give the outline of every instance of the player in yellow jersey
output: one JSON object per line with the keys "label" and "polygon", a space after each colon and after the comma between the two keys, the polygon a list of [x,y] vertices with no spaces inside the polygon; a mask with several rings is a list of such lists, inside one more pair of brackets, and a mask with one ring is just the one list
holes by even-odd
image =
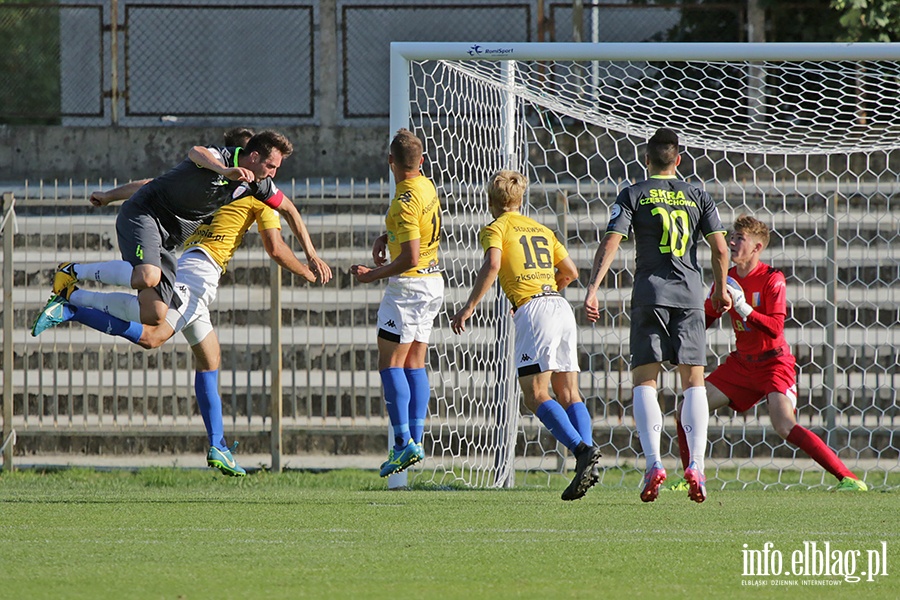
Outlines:
{"label": "player in yellow jersey", "polygon": [[431,392],[425,364],[429,339],[434,320],[443,302],[444,284],[438,255],[441,233],[441,206],[434,184],[419,171],[423,161],[423,143],[409,130],[400,129],[391,142],[389,164],[397,187],[385,219],[387,233],[377,238],[373,246],[374,268],[353,264],[351,272],[361,284],[387,278],[389,282],[379,308],[377,341],[380,373],[386,405],[391,422],[394,444],[380,470],[382,478],[400,472],[424,458],[423,438],[424,424]]}
{"label": "player in yellow jersey", "polygon": [[[577,267],[551,230],[519,212],[527,186],[527,179],[517,171],[501,170],[493,177],[488,187],[489,209],[495,220],[480,231],[480,239],[485,255],[467,302],[451,319],[451,328],[458,334],[465,330],[465,323],[498,277],[501,287],[514,308],[516,366],[525,404],[558,440],[576,456],[576,474],[562,495],[562,500],[574,500],[582,497],[599,479],[597,464],[601,454],[592,441],[592,421],[578,389],[577,329],[573,310],[559,292],[578,277]],[[547,386],[552,386],[556,399],[550,397]]]}
{"label": "player in yellow jersey", "polygon": [[[222,207],[184,243],[184,252],[179,259],[174,291],[179,300],[170,307],[161,325],[140,325],[138,297],[126,292],[95,292],[79,289],[74,278],[61,293],[62,302],[54,306],[52,315],[46,307],[35,322],[37,333],[65,321],[76,321],[105,333],[120,336],[147,349],[159,347],[181,330],[190,345],[195,358],[195,392],[210,442],[207,463],[229,475],[244,475],[245,471],[235,462],[224,436],[221,401],[218,391],[218,371],[220,363],[220,346],[211,324],[209,306],[215,298],[219,279],[249,228],[256,223],[266,251],[279,265],[312,283],[318,278],[324,285],[332,278],[331,269],[317,254],[299,214],[295,216],[294,230],[311,266],[302,265],[282,238],[279,214],[252,196],[247,196]],[[72,272],[90,279],[90,264],[73,265]]]}

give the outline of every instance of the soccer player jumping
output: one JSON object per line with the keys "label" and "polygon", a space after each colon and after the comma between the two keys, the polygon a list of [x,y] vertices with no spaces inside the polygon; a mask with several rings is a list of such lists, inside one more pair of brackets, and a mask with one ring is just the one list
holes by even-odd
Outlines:
{"label": "soccer player jumping", "polygon": [[[784,322],[787,314],[785,277],[782,272],[761,261],[760,256],[769,243],[770,231],[765,224],[751,216],[742,215],[735,222],[730,239],[731,259],[734,264],[728,272],[727,288],[733,299],[733,308],[729,313],[736,338],[736,350],[730,353],[724,362],[705,379],[710,411],[727,405],[737,412],[747,411],[765,398],[772,425],[781,438],[800,448],[839,480],[837,491],[867,491],[867,485],[857,478],[820,438],[796,422],[795,416],[797,397],[795,368],[796,362],[784,337]],[[683,466],[688,466],[687,438],[681,421],[682,411],[679,405],[678,418],[678,440]],[[713,308],[711,300],[707,299],[705,306],[707,328],[723,314]],[[679,489],[679,481],[670,489]]]}

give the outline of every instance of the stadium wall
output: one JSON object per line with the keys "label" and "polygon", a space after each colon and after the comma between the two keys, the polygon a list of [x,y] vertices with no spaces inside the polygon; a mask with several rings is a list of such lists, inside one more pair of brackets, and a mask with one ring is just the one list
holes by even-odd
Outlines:
{"label": "stadium wall", "polygon": [[[186,155],[193,145],[220,143],[225,127],[144,127],[2,126],[0,130],[0,164],[4,165],[3,179],[7,181],[41,180],[124,180],[155,176],[164,172]],[[313,177],[340,178],[353,177],[357,179],[387,177],[387,127],[296,126],[274,128],[285,133],[294,144],[294,153],[278,172],[281,179]]]}

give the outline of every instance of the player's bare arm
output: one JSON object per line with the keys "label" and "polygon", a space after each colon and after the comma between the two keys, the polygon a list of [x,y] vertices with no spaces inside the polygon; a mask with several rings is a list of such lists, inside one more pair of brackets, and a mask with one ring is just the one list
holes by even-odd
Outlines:
{"label": "player's bare arm", "polygon": [[92,191],[89,201],[92,205],[98,207],[105,206],[113,202],[128,199],[139,189],[152,179],[142,179],[144,180],[133,181],[122,185],[107,191]]}
{"label": "player's bare arm", "polygon": [[567,286],[578,278],[578,269],[571,257],[568,256],[555,265],[556,270],[555,279],[558,291],[562,292]]}
{"label": "player's bare arm", "polygon": [[500,270],[502,254],[501,249],[492,247],[487,250],[469,296],[465,304],[451,319],[451,329],[458,334],[465,331],[465,323],[472,315],[477,305],[494,283]]}
{"label": "player's bare arm", "polygon": [[266,229],[260,232],[264,247],[266,251],[273,260],[282,267],[295,274],[305,279],[309,282],[315,282],[317,277],[313,270],[299,261],[281,235],[280,230],[276,229]]}
{"label": "player's bare arm", "polygon": [[249,169],[242,167],[228,167],[222,164],[212,153],[208,148],[201,146],[193,146],[188,154],[188,158],[199,167],[207,169],[217,173],[232,181],[240,181],[251,182],[255,180],[255,174]]}
{"label": "player's bare arm", "polygon": [[712,267],[715,285],[711,297],[713,308],[720,313],[730,310],[732,306],[732,298],[727,291],[726,285],[727,273],[730,260],[730,253],[724,233],[719,232],[708,235],[707,240],[711,248],[712,260]]}
{"label": "player's bare arm", "polygon": [[277,210],[284,217],[292,231],[297,238],[306,256],[309,267],[316,276],[323,285],[332,279],[332,271],[325,261],[318,256],[305,224],[299,212],[294,204],[286,196]]}
{"label": "player's bare arm", "polygon": [[599,305],[597,297],[597,292],[611,265],[621,242],[622,235],[612,232],[608,232],[601,241],[594,258],[591,276],[587,287],[584,306],[588,320],[593,323],[600,318]]}
{"label": "player's bare arm", "polygon": [[387,261],[387,234],[385,233],[375,239],[372,249],[372,254],[375,265],[380,266],[384,265]]}
{"label": "player's bare arm", "polygon": [[419,262],[420,250],[420,239],[413,239],[406,242],[401,243],[401,252],[394,260],[387,264],[373,268],[368,267],[364,265],[352,265],[350,271],[357,279],[361,283],[367,283],[401,274],[416,266]]}

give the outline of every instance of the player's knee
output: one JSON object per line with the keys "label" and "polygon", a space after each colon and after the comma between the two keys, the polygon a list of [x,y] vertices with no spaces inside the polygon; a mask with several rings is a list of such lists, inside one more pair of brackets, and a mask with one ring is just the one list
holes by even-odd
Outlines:
{"label": "player's knee", "polygon": [[772,424],[777,433],[782,439],[787,440],[790,433],[794,426],[794,423],[792,423],[775,419]]}
{"label": "player's knee", "polygon": [[160,284],[161,276],[161,270],[155,267],[148,265],[140,265],[133,270],[131,280],[131,285],[133,289],[141,290],[153,288]]}
{"label": "player's knee", "polygon": [[558,403],[565,408],[569,408],[572,404],[583,401],[579,392],[577,389],[563,388],[556,391],[556,398]]}
{"label": "player's knee", "polygon": [[[164,310],[160,311],[157,306],[158,302],[153,305],[148,307],[142,306],[140,314],[142,324],[149,326],[158,326],[164,323],[166,311]],[[155,346],[150,347],[157,347],[162,344],[158,344]],[[153,342],[148,340],[148,344]]]}

